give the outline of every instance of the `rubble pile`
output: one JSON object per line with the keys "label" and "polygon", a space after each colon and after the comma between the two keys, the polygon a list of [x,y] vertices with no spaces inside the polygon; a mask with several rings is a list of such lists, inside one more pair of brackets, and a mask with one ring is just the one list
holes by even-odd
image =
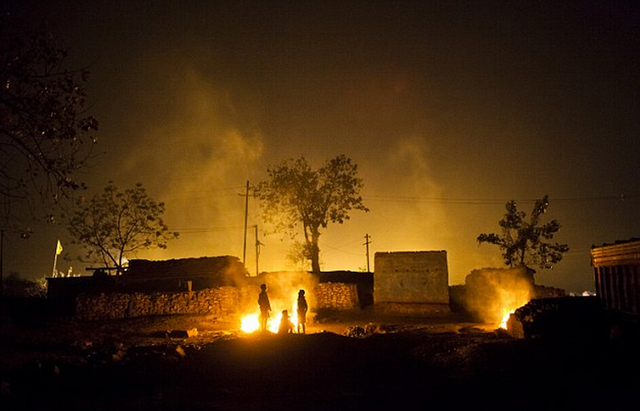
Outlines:
{"label": "rubble pile", "polygon": [[562,298],[553,298],[535,299],[515,311],[510,320],[509,329],[520,330],[524,338],[570,338],[574,339],[589,338],[598,338],[604,335],[605,323],[605,313],[600,300],[595,297],[566,297]]}
{"label": "rubble pile", "polygon": [[374,334],[385,333],[378,324],[370,323],[363,326],[357,325],[348,327],[344,332],[343,335],[350,337],[357,338],[362,338],[370,336]]}

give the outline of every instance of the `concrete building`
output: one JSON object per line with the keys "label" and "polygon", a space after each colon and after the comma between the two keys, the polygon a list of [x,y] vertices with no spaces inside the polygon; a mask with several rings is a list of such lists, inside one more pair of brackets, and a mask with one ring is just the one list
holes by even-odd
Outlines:
{"label": "concrete building", "polygon": [[374,287],[374,298],[376,310],[389,311],[404,313],[416,313],[449,312],[448,268],[446,251],[419,251],[417,252],[379,252],[375,254]]}

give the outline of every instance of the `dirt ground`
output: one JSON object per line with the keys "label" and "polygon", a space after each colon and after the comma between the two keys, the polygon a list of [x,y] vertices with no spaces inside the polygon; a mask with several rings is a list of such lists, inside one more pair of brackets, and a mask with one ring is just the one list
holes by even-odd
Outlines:
{"label": "dirt ground", "polygon": [[374,318],[369,314],[330,317],[310,325],[306,335],[243,334],[235,323],[216,322],[205,316],[181,316],[90,322],[57,319],[18,321],[3,317],[0,338],[1,409],[130,410],[317,410],[424,409],[443,406],[447,409],[627,409],[637,403],[640,381],[635,347],[616,347],[600,342],[572,340],[551,341],[514,339],[488,326],[466,322],[454,316],[427,318]]}

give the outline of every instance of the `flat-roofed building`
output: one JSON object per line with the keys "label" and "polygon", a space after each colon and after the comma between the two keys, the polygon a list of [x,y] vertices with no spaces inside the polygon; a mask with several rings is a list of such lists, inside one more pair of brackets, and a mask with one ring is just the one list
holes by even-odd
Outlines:
{"label": "flat-roofed building", "polygon": [[379,252],[375,254],[374,285],[374,302],[377,310],[406,312],[410,313],[433,312],[449,312],[448,268],[446,251],[417,251],[415,252]]}

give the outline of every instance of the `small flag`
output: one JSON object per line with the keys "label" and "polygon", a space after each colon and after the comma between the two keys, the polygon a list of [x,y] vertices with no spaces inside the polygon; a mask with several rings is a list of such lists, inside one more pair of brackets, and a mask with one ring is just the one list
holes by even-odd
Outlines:
{"label": "small flag", "polygon": [[63,250],[63,248],[59,239],[57,242],[56,253],[56,255],[60,255]]}

